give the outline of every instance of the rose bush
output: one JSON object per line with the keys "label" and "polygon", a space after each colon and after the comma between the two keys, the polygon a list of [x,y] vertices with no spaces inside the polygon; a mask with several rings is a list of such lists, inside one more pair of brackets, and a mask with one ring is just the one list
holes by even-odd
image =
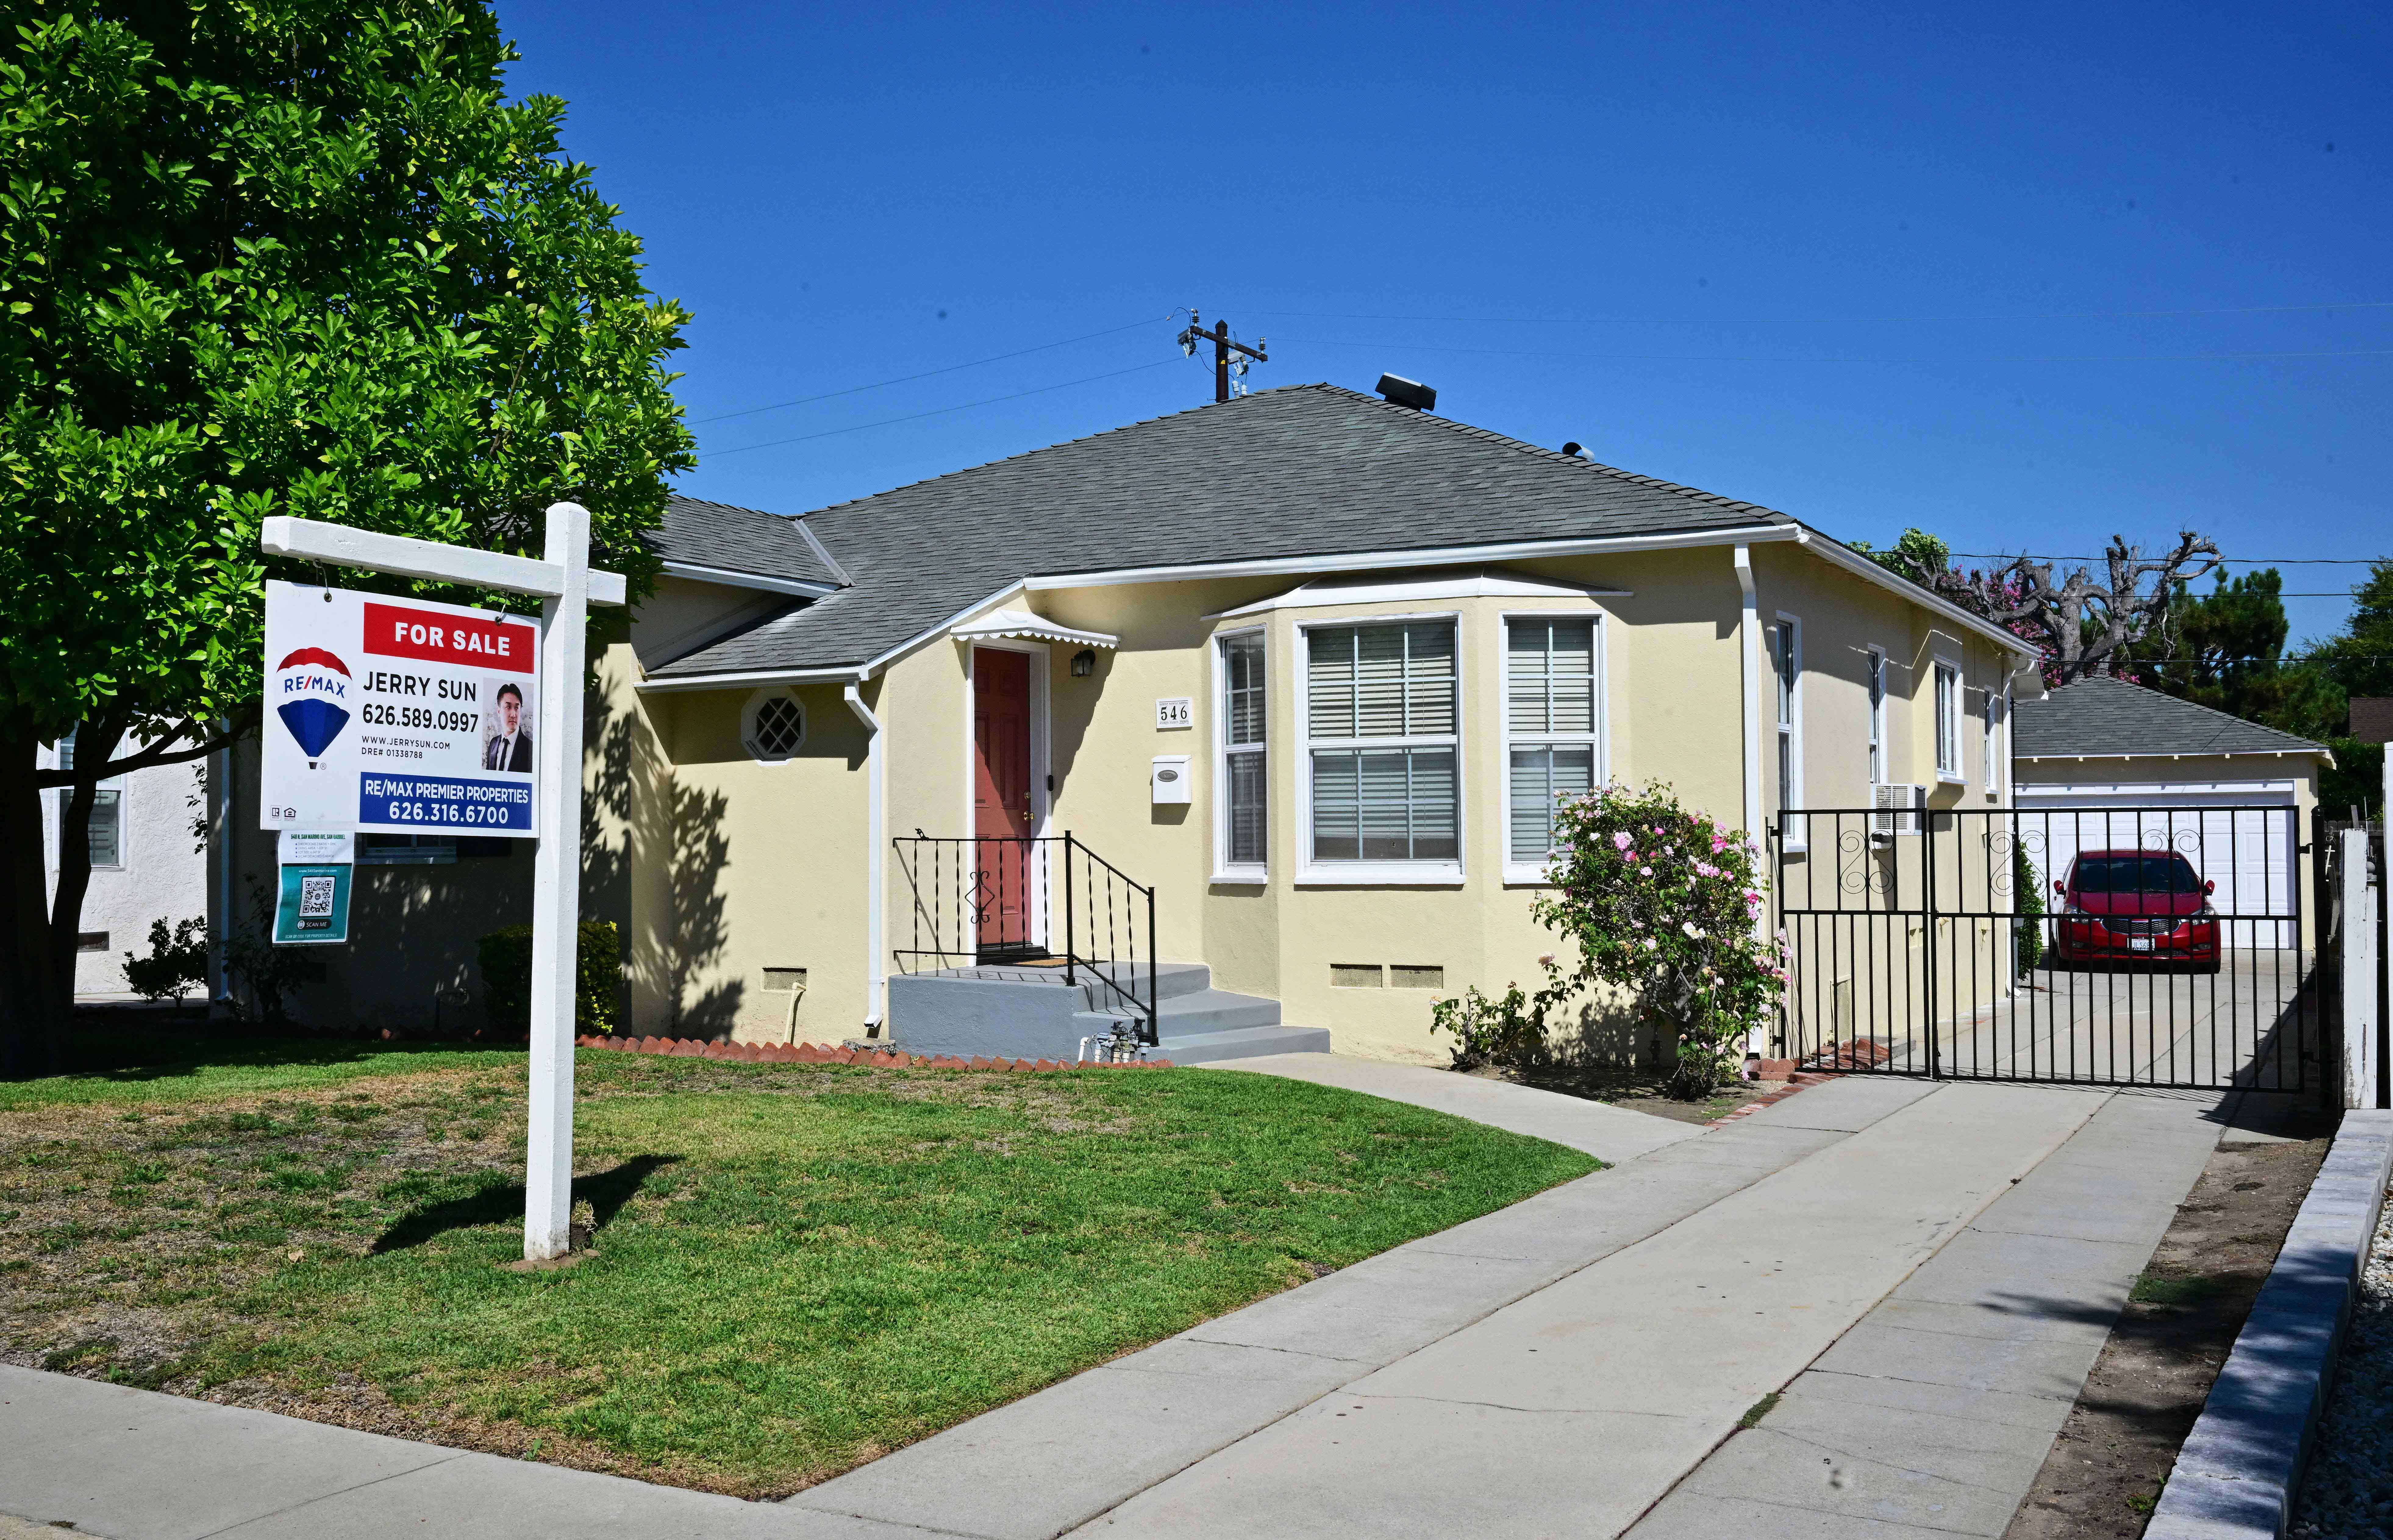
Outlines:
{"label": "rose bush", "polygon": [[1605,985],[1629,994],[1637,1008],[1670,1026],[1678,1046],[1673,1089],[1680,1096],[1702,1096],[1736,1077],[1748,1030],[1764,1023],[1779,1001],[1786,977],[1783,939],[1761,933],[1759,921],[1768,900],[1759,851],[1744,833],[1723,829],[1709,815],[1684,809],[1667,785],[1653,781],[1641,790],[1614,783],[1558,801],[1549,879],[1555,886],[1535,902],[1537,920],[1576,942],[1576,959],[1545,959],[1550,984],[1539,995],[1540,1006],[1561,1002],[1592,986]]}

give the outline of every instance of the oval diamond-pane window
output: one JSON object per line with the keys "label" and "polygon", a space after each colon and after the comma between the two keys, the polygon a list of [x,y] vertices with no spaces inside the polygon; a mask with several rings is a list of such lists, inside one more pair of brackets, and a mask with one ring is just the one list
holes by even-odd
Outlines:
{"label": "oval diamond-pane window", "polygon": [[785,757],[794,751],[803,738],[804,724],[801,709],[795,701],[784,697],[775,697],[762,702],[755,712],[752,746],[758,756],[769,758]]}

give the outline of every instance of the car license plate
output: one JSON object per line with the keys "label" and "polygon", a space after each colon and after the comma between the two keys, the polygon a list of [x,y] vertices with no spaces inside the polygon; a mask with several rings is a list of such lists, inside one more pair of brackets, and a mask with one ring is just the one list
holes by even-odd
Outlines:
{"label": "car license plate", "polygon": [[2152,949],[2154,944],[2152,939],[2149,937],[2131,937],[2129,940],[2130,949],[2136,951],[2149,951]]}

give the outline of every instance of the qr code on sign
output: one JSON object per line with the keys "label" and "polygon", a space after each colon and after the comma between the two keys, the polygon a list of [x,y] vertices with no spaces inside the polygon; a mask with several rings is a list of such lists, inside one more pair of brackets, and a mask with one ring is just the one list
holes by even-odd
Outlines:
{"label": "qr code on sign", "polygon": [[332,875],[311,875],[299,878],[299,898],[298,914],[301,919],[328,919],[333,915],[336,878]]}

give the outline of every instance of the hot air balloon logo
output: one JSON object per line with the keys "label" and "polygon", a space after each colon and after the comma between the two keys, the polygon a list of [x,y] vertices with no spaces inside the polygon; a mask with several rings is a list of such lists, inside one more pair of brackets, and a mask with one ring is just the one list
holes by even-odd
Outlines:
{"label": "hot air balloon logo", "polygon": [[337,656],[320,647],[306,647],[290,653],[278,666],[268,690],[278,713],[313,768],[350,718],[349,701],[353,682],[348,669]]}

